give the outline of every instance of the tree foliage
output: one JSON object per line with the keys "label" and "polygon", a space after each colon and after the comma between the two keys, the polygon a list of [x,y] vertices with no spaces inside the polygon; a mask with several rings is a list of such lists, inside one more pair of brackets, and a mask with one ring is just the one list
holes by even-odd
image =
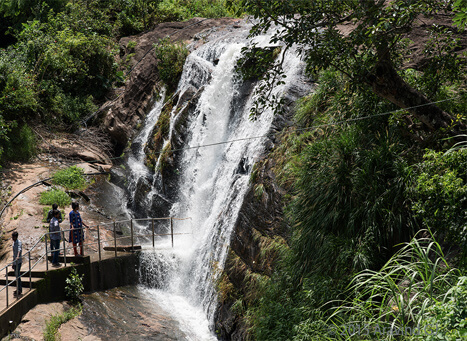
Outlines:
{"label": "tree foliage", "polygon": [[[3,149],[3,160],[18,157],[24,159],[33,154],[34,148],[30,148],[33,131],[25,126],[41,123],[63,129],[74,130],[83,117],[95,111],[113,85],[121,81],[123,65],[117,65],[117,42],[122,36],[135,35],[153,28],[156,24],[166,21],[190,19],[195,16],[221,17],[230,15],[225,0],[42,0],[2,0],[0,4],[0,120],[2,127],[0,134],[0,156]],[[168,85],[175,87],[188,51],[181,46],[165,43],[158,49],[162,77]],[[21,145],[24,151],[17,153],[11,151]]]}
{"label": "tree foliage", "polygon": [[[368,0],[349,0],[337,1],[319,0],[315,1],[243,0],[247,10],[254,15],[258,22],[252,29],[252,34],[259,34],[277,26],[271,39],[272,44],[282,43],[289,47],[297,46],[307,63],[307,69],[311,73],[331,67],[347,75],[355,88],[365,85],[378,95],[402,108],[409,108],[410,112],[429,129],[450,129],[457,123],[453,116],[430,102],[430,97],[410,86],[399,71],[406,55],[404,38],[413,28],[421,16],[429,17],[440,14],[447,14],[451,7],[453,1],[420,0],[398,1]],[[444,46],[441,54],[455,60],[450,62],[449,71],[456,73],[464,64],[454,52],[454,47],[449,44]],[[442,37],[449,32],[444,31]],[[444,70],[437,67],[438,72]]]}
{"label": "tree foliage", "polygon": [[467,205],[467,177],[466,173],[467,165],[467,149],[461,149],[449,153],[437,152],[430,150],[425,153],[423,161],[416,165],[417,171],[417,175],[415,178],[415,185],[411,194],[413,198],[413,209],[415,214],[423,223],[427,227],[438,233],[440,240],[448,240],[464,247],[467,245],[464,231],[467,227],[466,223],[467,219],[467,212],[465,208]]}

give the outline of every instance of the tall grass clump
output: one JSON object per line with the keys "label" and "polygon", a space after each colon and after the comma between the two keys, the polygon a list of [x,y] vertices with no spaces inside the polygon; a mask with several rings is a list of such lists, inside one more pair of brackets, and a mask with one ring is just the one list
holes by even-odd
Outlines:
{"label": "tall grass clump", "polygon": [[82,306],[78,305],[70,308],[62,314],[53,315],[49,321],[47,321],[43,334],[44,341],[51,341],[60,340],[60,338],[57,334],[60,326],[68,321],[81,314],[82,310]]}
{"label": "tall grass clump", "polygon": [[[358,325],[360,330],[364,327],[372,337],[377,337],[381,340],[393,340],[396,331],[402,331],[417,330],[427,325],[426,321],[433,316],[433,306],[442,304],[450,294],[450,290],[458,281],[461,273],[458,269],[451,267],[448,263],[440,245],[434,238],[429,231],[423,230],[418,233],[416,237],[406,244],[378,271],[365,270],[355,275],[349,287],[349,298],[337,307],[327,322],[332,322],[336,335],[342,335],[342,340],[350,338]],[[388,331],[392,330],[394,335],[390,333],[383,334],[383,328]],[[433,321],[433,329],[436,324],[436,317]]]}

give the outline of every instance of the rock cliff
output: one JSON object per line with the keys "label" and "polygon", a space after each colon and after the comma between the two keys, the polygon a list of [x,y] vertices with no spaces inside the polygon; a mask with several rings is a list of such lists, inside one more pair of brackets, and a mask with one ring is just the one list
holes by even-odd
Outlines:
{"label": "rock cliff", "polygon": [[236,20],[230,18],[220,19],[210,19],[194,18],[185,22],[163,23],[157,26],[154,30],[135,36],[125,37],[120,40],[120,62],[124,65],[128,63],[129,70],[124,71],[127,75],[125,83],[122,88],[115,90],[115,98],[101,106],[101,113],[97,118],[104,131],[108,133],[112,140],[116,154],[121,153],[136,132],[138,125],[143,119],[153,103],[155,91],[158,80],[157,61],[153,52],[153,47],[160,39],[169,36],[172,41],[182,41],[186,43],[191,43],[201,39],[203,32],[210,30],[221,30],[227,26],[235,25]]}

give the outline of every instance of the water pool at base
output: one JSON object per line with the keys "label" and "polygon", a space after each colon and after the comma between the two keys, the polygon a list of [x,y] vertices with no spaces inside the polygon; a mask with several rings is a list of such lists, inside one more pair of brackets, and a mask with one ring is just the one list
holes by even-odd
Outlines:
{"label": "water pool at base", "polygon": [[160,290],[148,288],[141,286],[128,286],[111,289],[106,291],[83,295],[83,312],[79,318],[91,334],[105,340],[133,341],[146,340],[163,341],[178,340],[200,341],[217,340],[208,327],[208,322],[204,313],[197,308],[192,306],[182,297],[171,296]]}

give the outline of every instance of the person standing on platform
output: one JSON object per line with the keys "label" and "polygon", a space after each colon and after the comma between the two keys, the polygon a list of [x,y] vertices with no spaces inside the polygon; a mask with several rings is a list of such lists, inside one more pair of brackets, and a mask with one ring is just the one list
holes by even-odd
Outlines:
{"label": "person standing on platform", "polygon": [[59,222],[60,224],[60,211],[56,210],[53,210],[53,216],[50,222],[49,229],[50,235],[49,233],[50,239],[50,246],[52,254],[52,266],[56,267],[60,267],[59,258],[59,253],[61,237],[61,232]]}
{"label": "person standing on platform", "polygon": [[[72,206],[72,210],[69,214],[70,223],[70,227],[69,242],[73,242],[74,256],[83,256],[83,247],[84,235],[83,226],[89,228],[89,226],[84,223],[81,218],[79,211],[79,204],[73,201]],[[77,248],[78,244],[80,247],[80,253],[78,254]]]}
{"label": "person standing on platform", "polygon": [[17,290],[12,294],[16,297],[20,297],[22,294],[22,290],[21,273],[20,273],[22,262],[22,243],[18,238],[18,232],[14,231],[12,235],[13,245],[13,268],[15,272],[16,281],[17,285]]}

